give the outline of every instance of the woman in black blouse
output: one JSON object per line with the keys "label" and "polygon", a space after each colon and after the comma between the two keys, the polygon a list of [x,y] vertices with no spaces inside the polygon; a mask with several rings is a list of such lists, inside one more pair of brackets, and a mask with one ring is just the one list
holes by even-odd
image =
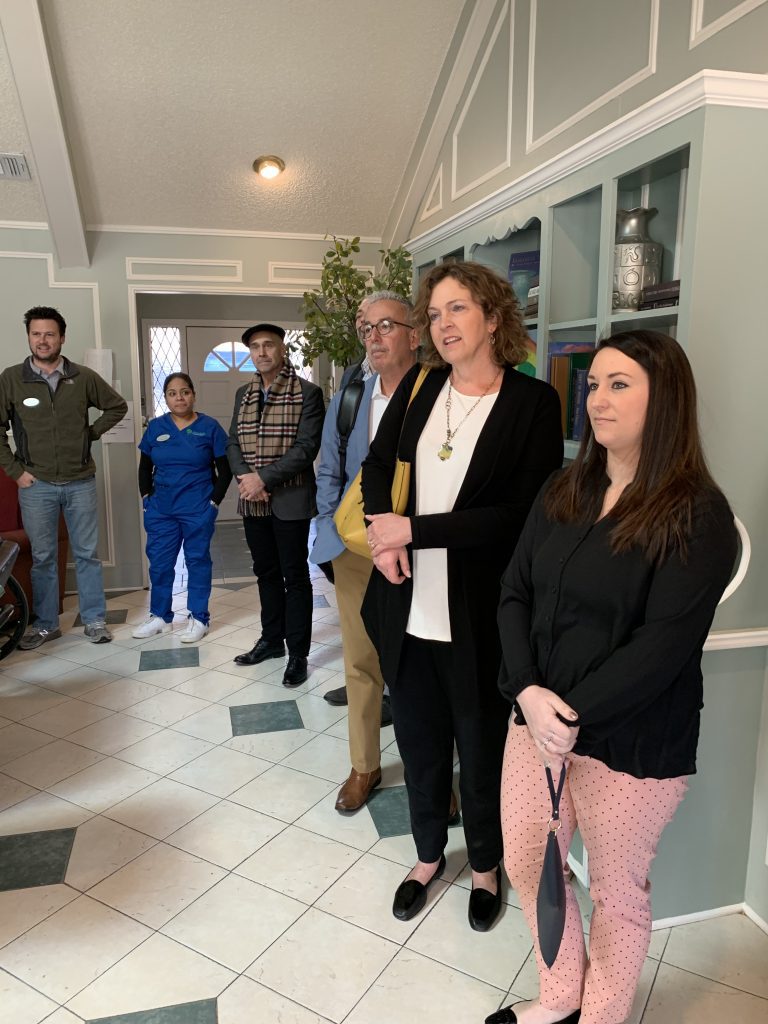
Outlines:
{"label": "woman in black blouse", "polygon": [[694,772],[702,694],[701,653],[712,619],[736,559],[736,533],[730,507],[709,473],[700,447],[693,376],[685,354],[673,338],[649,330],[618,334],[601,343],[590,367],[587,405],[589,425],[574,464],[552,478],[537,499],[502,583],[499,622],[504,658],[499,687],[517,712],[509,729],[501,790],[506,868],[536,938],[536,900],[550,803],[543,763],[550,765],[556,778],[565,759],[568,774],[561,805],[562,826],[558,834],[563,860],[577,824],[588,852],[593,913],[587,962],[579,909],[569,886],[564,937],[555,964],[548,970],[537,952],[540,986],[539,1000],[499,1011],[486,1019],[493,1024],[552,1024],[580,1020],[581,1024],[619,1024],[628,1017],[650,937],[651,921],[648,873],[662,830],[671,819],[687,788],[686,777]]}

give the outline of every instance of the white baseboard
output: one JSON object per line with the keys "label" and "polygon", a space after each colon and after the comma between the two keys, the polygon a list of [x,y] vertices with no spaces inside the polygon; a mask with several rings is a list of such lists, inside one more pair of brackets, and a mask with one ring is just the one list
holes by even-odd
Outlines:
{"label": "white baseboard", "polygon": [[745,905],[743,903],[696,912],[689,914],[666,918],[652,921],[652,930],[659,930],[730,915],[746,913]]}
{"label": "white baseboard", "polygon": [[745,902],[743,905],[743,911],[745,915],[763,931],[768,935],[768,923],[762,918]]}

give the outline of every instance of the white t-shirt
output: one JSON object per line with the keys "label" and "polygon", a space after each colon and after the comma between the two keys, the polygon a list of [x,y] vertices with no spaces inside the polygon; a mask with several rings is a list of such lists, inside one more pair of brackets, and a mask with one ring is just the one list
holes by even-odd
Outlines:
{"label": "white t-shirt", "polygon": [[[417,445],[416,474],[416,515],[447,512],[452,510],[468,469],[478,438],[499,392],[482,397],[463,395],[452,387],[451,427],[454,431],[461,424],[456,436],[451,442],[452,452],[450,458],[444,461],[437,456],[446,439],[446,402],[449,385],[447,380],[434,405]],[[447,548],[426,548],[413,551],[413,596],[406,630],[409,634],[425,639],[448,642],[452,639],[448,603]],[[477,406],[465,417],[477,401]]]}
{"label": "white t-shirt", "polygon": [[383,395],[381,388],[381,378],[377,374],[372,392],[369,413],[369,445],[375,437],[382,418],[389,402],[391,396]]}

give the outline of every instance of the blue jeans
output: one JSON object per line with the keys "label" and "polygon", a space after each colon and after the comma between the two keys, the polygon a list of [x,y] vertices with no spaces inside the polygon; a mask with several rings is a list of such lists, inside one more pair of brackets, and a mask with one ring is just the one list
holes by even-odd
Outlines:
{"label": "blue jeans", "polygon": [[19,499],[24,528],[31,542],[33,607],[37,625],[49,630],[58,628],[59,589],[57,560],[59,513],[63,512],[75,561],[81,618],[85,625],[105,620],[106,612],[101,563],[97,555],[98,529],[97,491],[95,477],[59,484],[37,480],[28,488],[19,488]]}

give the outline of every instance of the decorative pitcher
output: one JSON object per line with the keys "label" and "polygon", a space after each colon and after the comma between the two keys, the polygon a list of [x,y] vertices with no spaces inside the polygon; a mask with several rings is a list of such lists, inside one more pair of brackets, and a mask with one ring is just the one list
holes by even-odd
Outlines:
{"label": "decorative pitcher", "polygon": [[616,311],[638,311],[643,289],[660,282],[663,246],[650,238],[646,223],[658,212],[656,208],[637,207],[631,210],[617,210],[616,241],[614,255],[614,275],[612,308]]}

